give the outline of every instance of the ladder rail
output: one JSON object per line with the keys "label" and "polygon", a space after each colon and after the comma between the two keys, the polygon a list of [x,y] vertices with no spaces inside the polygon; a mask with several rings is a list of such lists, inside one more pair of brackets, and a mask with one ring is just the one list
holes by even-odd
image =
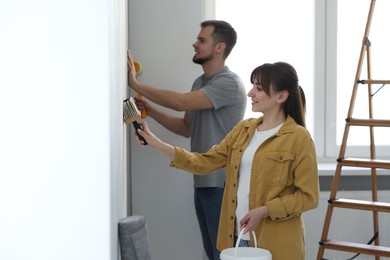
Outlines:
{"label": "ladder rail", "polygon": [[[376,202],[378,201],[377,184],[377,179],[376,168],[371,168],[371,181],[372,201]],[[367,95],[369,107],[369,119],[373,120],[374,116],[373,105],[372,84],[369,81],[367,89]],[[370,135],[370,158],[375,160],[376,156],[375,144],[374,131],[374,127],[369,125]],[[366,50],[367,58],[367,77],[370,81],[372,77],[371,70],[372,66],[371,59],[371,45],[369,45]],[[373,225],[373,229],[375,234],[379,233],[379,216],[378,211],[374,210],[372,211]],[[380,244],[379,236],[377,236],[374,241],[374,244],[378,247]]]}
{"label": "ladder rail", "polygon": [[368,15],[365,29],[364,36],[362,40],[362,47],[361,47],[359,59],[353,88],[353,92],[352,92],[350,104],[348,112],[348,118],[351,118],[353,113],[353,109],[355,104],[357,89],[359,82],[360,77],[365,54],[367,49],[367,46],[370,45],[368,38],[372,21],[376,0],[371,0],[370,8],[369,11]]}

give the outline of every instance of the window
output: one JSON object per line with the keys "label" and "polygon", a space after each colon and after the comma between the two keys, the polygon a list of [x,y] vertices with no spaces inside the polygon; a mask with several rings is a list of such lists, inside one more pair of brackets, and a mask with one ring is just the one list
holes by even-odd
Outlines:
{"label": "window", "polygon": [[[206,7],[206,18],[212,18],[225,20],[232,24],[238,34],[238,41],[236,46],[227,61],[228,66],[235,72],[241,76],[248,91],[252,87],[249,78],[251,71],[256,67],[266,62],[286,61],[294,66],[298,73],[300,84],[305,91],[307,102],[307,127],[315,141],[318,155],[322,159],[333,159],[337,157],[342,139],[352,89],[357,67],[361,45],[370,4],[370,0],[345,0],[341,1],[331,0],[295,0],[275,0],[271,1],[259,0],[248,0],[242,1],[228,0],[205,1]],[[378,60],[371,59],[380,80],[390,80],[389,72],[385,75],[385,70],[388,66],[390,46],[385,56],[383,49],[390,45],[389,41],[379,40],[379,36],[390,38],[385,32],[389,19],[385,14],[386,10],[390,10],[390,1],[382,0],[381,6],[377,3],[374,14],[374,21],[371,26],[373,41],[375,36],[375,43],[372,47],[372,54],[377,53]],[[366,148],[369,143],[368,128],[365,128],[367,138],[362,138],[362,132],[353,133],[352,127],[348,138],[349,155],[368,155]],[[390,140],[385,139],[385,128],[380,129],[375,128],[375,145],[381,145],[377,151],[378,158],[387,152],[381,148],[389,148]],[[377,95],[378,104],[382,105],[386,104],[385,96],[390,97],[389,89],[382,88]],[[374,109],[374,118],[389,119],[388,109],[381,109]],[[358,99],[354,105],[363,111],[368,110],[362,105],[368,103],[366,99]],[[249,103],[245,117],[258,117],[260,114],[253,113]],[[361,75],[366,76],[364,70]]]}

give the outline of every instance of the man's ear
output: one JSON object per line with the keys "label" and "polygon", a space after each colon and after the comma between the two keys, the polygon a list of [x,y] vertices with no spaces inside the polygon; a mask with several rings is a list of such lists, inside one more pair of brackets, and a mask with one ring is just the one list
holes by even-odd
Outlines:
{"label": "man's ear", "polygon": [[219,42],[221,43],[217,43],[215,47],[215,51],[218,53],[223,53],[226,47],[226,44],[223,42]]}

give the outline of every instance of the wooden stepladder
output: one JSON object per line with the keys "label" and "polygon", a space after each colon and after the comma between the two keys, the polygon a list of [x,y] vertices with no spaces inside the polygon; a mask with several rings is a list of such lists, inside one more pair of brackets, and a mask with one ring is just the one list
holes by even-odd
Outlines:
{"label": "wooden stepladder", "polygon": [[[374,131],[374,127],[390,127],[390,120],[374,119],[373,114],[373,95],[372,85],[378,84],[383,86],[390,84],[390,80],[375,80],[371,78],[371,56],[370,50],[371,44],[368,38],[376,0],[371,0],[370,8],[368,16],[364,35],[355,79],[347,118],[345,126],[344,133],[331,189],[321,239],[319,243],[319,248],[317,256],[317,260],[323,260],[325,249],[335,250],[375,256],[375,260],[379,260],[381,256],[383,257],[390,257],[390,247],[379,246],[379,233],[378,212],[385,212],[390,213],[390,203],[379,202],[377,194],[377,169],[390,169],[390,160],[380,160],[376,158],[375,150]],[[335,240],[328,238],[329,229],[334,208],[345,208],[355,210],[361,210],[372,211],[373,217],[373,244],[363,244],[359,243]],[[371,180],[372,200],[368,201],[336,198],[336,194],[338,190],[342,167],[362,167],[371,169]],[[354,126],[362,126],[369,127],[370,147],[369,155],[365,159],[361,158],[345,158],[345,153],[347,146],[347,141],[350,128]],[[369,119],[357,119],[352,116],[358,89],[362,85],[366,85],[368,94]],[[362,80],[360,79],[363,63],[365,57],[367,66],[367,79]]]}

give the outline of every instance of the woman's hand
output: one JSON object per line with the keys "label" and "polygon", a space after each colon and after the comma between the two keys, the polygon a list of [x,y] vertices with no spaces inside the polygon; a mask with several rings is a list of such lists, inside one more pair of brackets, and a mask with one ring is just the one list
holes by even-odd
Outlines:
{"label": "woman's hand", "polygon": [[[163,143],[160,139],[151,132],[147,125],[146,121],[141,121],[143,122],[139,122],[139,124],[141,127],[142,128],[138,130],[138,132],[147,142],[150,146],[154,148],[158,148],[158,145],[162,143]],[[143,141],[139,139],[137,134],[136,134],[138,141],[140,145],[144,146]]]}
{"label": "woman's hand", "polygon": [[245,233],[248,231],[255,231],[258,227],[262,219],[268,217],[269,215],[268,209],[267,206],[261,206],[250,211],[241,219],[240,223],[241,229],[245,228]]}
{"label": "woman's hand", "polygon": [[[159,149],[161,153],[162,153],[168,157],[170,161],[174,161],[176,153],[175,148],[175,147],[169,144],[162,141],[154,134],[150,131],[145,121],[143,121],[139,123],[142,129],[138,129],[138,133],[145,139],[149,146],[155,148]],[[136,134],[139,144],[144,147],[143,141],[140,140]]]}

